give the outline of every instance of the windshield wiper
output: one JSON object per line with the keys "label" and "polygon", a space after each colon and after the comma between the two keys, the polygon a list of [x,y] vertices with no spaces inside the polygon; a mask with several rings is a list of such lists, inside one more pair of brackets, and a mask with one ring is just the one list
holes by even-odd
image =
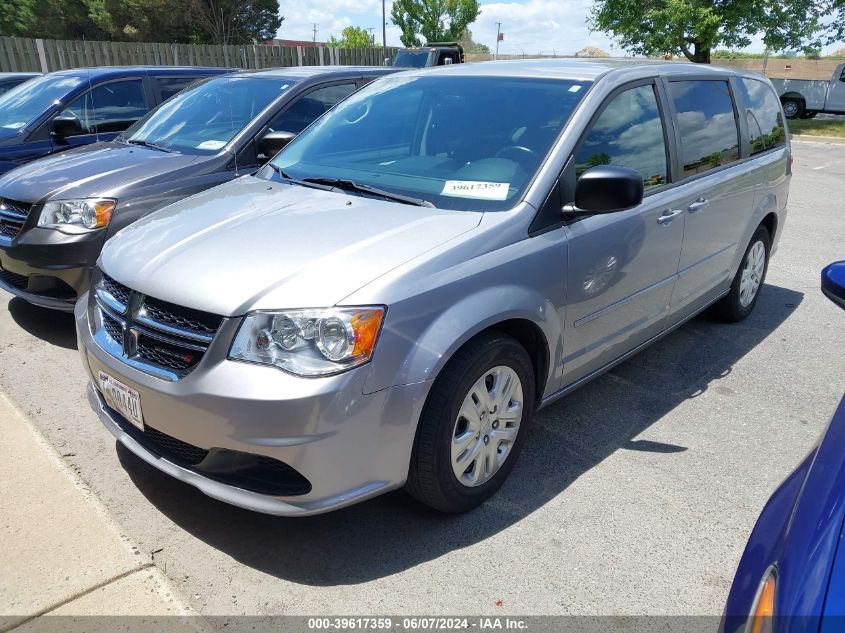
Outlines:
{"label": "windshield wiper", "polygon": [[170,153],[174,153],[174,150],[158,144],[143,140],[125,139],[123,140],[128,144],[137,145]]}
{"label": "windshield wiper", "polygon": [[336,188],[345,191],[380,197],[384,199],[410,205],[433,208],[436,208],[434,204],[427,200],[412,197],[394,193],[383,190],[364,184],[360,184],[348,179],[338,179],[321,177],[303,178],[301,182],[324,185],[331,188]]}
{"label": "windshield wiper", "polygon": [[329,191],[334,188],[332,186],[310,181],[310,179],[301,180],[293,178],[282,169],[273,163],[268,163],[269,167],[282,178],[292,184],[317,189]]}

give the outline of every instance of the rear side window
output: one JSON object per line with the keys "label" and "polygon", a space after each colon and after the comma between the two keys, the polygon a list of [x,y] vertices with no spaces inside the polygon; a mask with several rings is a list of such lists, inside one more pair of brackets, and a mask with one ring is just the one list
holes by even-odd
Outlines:
{"label": "rear side window", "polygon": [[683,177],[689,177],[730,163],[739,159],[738,130],[731,95],[727,81],[700,80],[670,82],[670,95],[677,113],[681,142],[681,151],[683,170]]}
{"label": "rear side window", "polygon": [[165,101],[179,92],[196,80],[196,77],[182,76],[171,76],[167,77],[156,77],[155,80],[159,88],[162,101]]}
{"label": "rear side window", "polygon": [[298,134],[314,121],[337,103],[351,94],[357,87],[355,83],[351,83],[324,87],[314,90],[301,97],[270,124],[269,129],[273,131],[283,131]]}
{"label": "rear side window", "polygon": [[653,85],[646,85],[624,91],[611,100],[590,129],[575,155],[576,174],[579,178],[583,172],[592,167],[609,164],[634,169],[642,174],[646,188],[658,186],[667,183],[667,164],[664,131]]}
{"label": "rear side window", "polygon": [[786,142],[786,133],[782,116],[780,103],[774,92],[766,83],[754,79],[742,78],[739,82],[740,90],[743,94],[746,105],[746,118],[752,155],[774,148],[784,146]]}

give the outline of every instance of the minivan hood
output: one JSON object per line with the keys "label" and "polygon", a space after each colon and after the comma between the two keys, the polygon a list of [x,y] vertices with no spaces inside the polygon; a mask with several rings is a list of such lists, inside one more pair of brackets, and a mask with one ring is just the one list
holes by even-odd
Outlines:
{"label": "minivan hood", "polygon": [[189,307],[227,316],[239,315],[253,309],[278,309],[333,306],[356,290],[394,268],[477,226],[483,214],[426,208],[263,180],[249,175],[217,187],[167,207],[122,230],[106,244],[100,259],[100,267],[116,280],[147,295]]}
{"label": "minivan hood", "polygon": [[36,160],[0,177],[0,197],[31,203],[36,203],[51,199],[66,199],[96,197],[119,197],[122,187],[153,178],[158,179],[198,160],[197,156],[163,152],[159,150],[113,142],[90,145]]}

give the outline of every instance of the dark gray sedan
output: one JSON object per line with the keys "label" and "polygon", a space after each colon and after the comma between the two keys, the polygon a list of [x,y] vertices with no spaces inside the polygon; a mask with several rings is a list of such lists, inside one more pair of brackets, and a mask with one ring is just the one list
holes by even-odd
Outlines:
{"label": "dark gray sedan", "polygon": [[12,171],[0,178],[0,288],[44,307],[68,310],[88,287],[90,272],[105,241],[119,230],[156,209],[256,170],[287,142],[335,104],[371,80],[396,70],[389,68],[333,67],[301,67],[237,73],[205,80],[190,87],[144,117],[113,142],[94,144],[33,162]]}

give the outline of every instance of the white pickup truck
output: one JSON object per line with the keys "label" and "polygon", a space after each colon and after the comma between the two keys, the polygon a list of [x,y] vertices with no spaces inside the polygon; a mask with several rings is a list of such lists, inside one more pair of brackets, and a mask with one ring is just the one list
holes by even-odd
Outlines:
{"label": "white pickup truck", "polygon": [[785,114],[789,119],[802,118],[811,118],[819,113],[845,114],[845,64],[840,64],[835,69],[832,77],[829,81],[817,80],[783,79],[771,79],[772,82],[780,97]]}

